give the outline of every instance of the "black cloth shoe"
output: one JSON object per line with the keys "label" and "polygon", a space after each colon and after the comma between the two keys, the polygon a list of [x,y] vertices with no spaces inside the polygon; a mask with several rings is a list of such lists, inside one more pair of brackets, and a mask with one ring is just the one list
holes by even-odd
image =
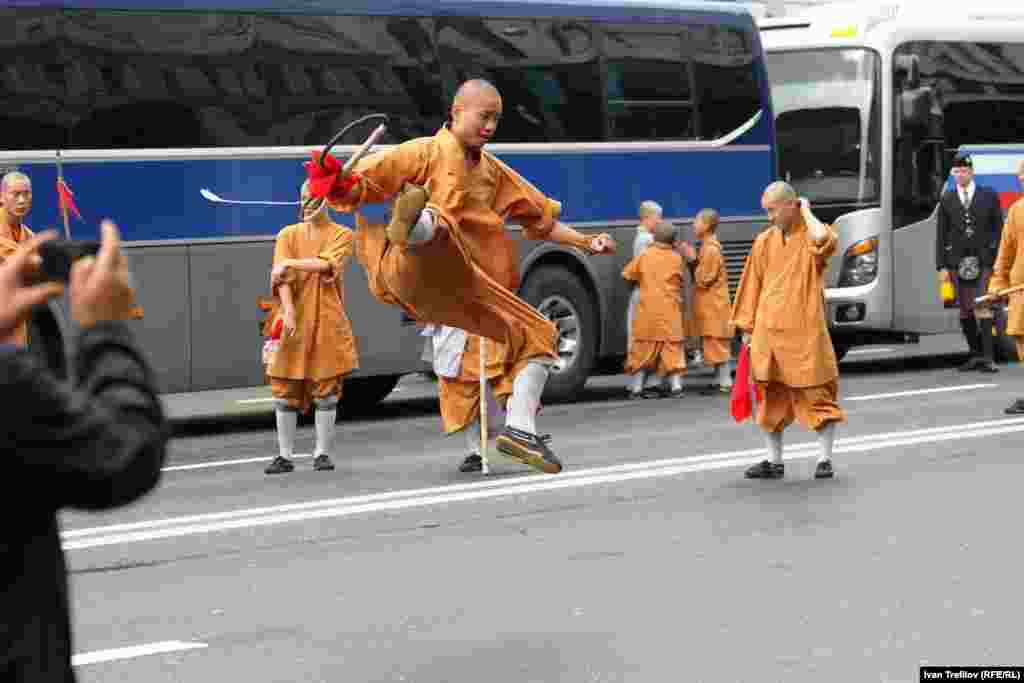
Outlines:
{"label": "black cloth shoe", "polygon": [[679,389],[677,390],[670,390],[667,396],[670,398],[683,398],[685,395],[685,389]]}
{"label": "black cloth shoe", "polygon": [[335,467],[329,456],[325,454],[317,455],[313,462],[313,468],[317,471],[330,471],[335,469]]}
{"label": "black cloth shoe", "polygon": [[817,479],[832,478],[834,474],[832,464],[830,460],[828,460],[817,463],[814,476]]}
{"label": "black cloth shoe", "polygon": [[628,399],[632,401],[636,400],[640,400],[644,397],[642,391],[628,391]]}
{"label": "black cloth shoe", "polygon": [[546,473],[559,473],[562,469],[562,463],[553,453],[547,445],[551,440],[550,435],[536,435],[512,427],[506,426],[497,438],[497,449],[512,458]]}
{"label": "black cloth shoe", "polygon": [[1013,404],[1004,410],[1005,413],[1011,415],[1024,414],[1024,399],[1017,399]]}
{"label": "black cloth shoe", "polygon": [[776,464],[766,459],[752,466],[745,471],[746,478],[755,478],[776,479],[783,478],[784,474],[784,464],[780,463]]}
{"label": "black cloth shoe", "polygon": [[482,471],[482,456],[472,453],[467,456],[459,467],[459,471],[464,473],[477,472]]}
{"label": "black cloth shoe", "polygon": [[292,461],[282,456],[278,456],[265,468],[265,474],[269,475],[292,472],[294,469],[294,465]]}
{"label": "black cloth shoe", "polygon": [[661,399],[664,395],[662,390],[654,388],[647,388],[642,391],[642,398],[647,399]]}

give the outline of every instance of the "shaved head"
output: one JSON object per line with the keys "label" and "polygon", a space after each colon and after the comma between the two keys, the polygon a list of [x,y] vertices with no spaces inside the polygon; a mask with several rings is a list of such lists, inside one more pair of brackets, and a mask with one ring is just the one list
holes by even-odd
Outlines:
{"label": "shaved head", "polygon": [[473,100],[482,96],[494,96],[500,98],[500,94],[497,88],[491,83],[484,79],[473,79],[465,82],[458,88],[454,98],[454,103],[464,102]]}
{"label": "shaved head", "polygon": [[675,226],[671,223],[667,221],[659,221],[655,227],[653,234],[656,242],[666,244],[671,244],[674,242],[676,231]]}
{"label": "shaved head", "polygon": [[488,81],[481,79],[474,79],[465,82],[459,87],[452,104],[450,120],[450,130],[468,152],[475,153],[494,135],[502,114],[502,100],[496,87]]}
{"label": "shaved head", "polygon": [[783,202],[798,201],[799,197],[796,191],[789,183],[782,181],[777,181],[770,184],[766,189],[763,197],[765,202],[772,202],[770,203]]}

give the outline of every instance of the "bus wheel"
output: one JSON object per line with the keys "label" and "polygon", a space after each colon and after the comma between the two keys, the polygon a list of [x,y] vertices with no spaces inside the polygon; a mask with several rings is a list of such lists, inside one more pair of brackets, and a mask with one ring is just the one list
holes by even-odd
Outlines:
{"label": "bus wheel", "polygon": [[400,379],[401,375],[384,375],[378,376],[345,378],[342,399],[339,405],[339,412],[343,415],[364,412],[376,405],[391,393]]}
{"label": "bus wheel", "polygon": [[596,307],[593,298],[577,277],[565,268],[545,265],[530,275],[522,291],[522,297],[556,325],[558,332],[558,363],[552,368],[543,397],[550,401],[562,401],[571,399],[583,389],[596,357],[598,332]]}

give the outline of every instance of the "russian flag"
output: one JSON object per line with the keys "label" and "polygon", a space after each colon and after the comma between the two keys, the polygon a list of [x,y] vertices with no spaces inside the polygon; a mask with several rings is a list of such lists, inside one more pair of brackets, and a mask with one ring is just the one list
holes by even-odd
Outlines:
{"label": "russian flag", "polygon": [[[1015,202],[1024,196],[1024,191],[1017,176],[1019,165],[1024,158],[1024,146],[1016,146],[1012,148],[962,146],[959,151],[967,153],[971,155],[975,172],[975,182],[979,185],[985,185],[994,189],[999,195],[1002,208],[1007,209]],[[953,185],[952,178],[950,184],[951,189]]]}

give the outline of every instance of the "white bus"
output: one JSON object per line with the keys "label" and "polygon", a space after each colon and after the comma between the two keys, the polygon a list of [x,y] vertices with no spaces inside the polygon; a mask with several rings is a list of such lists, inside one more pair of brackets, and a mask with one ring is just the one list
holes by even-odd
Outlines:
{"label": "white bus", "polygon": [[771,88],[776,127],[779,173],[812,202],[818,215],[833,221],[840,234],[840,249],[827,274],[828,315],[834,344],[840,357],[857,344],[915,341],[919,335],[958,331],[957,309],[941,302],[935,265],[936,205],[947,182],[952,154],[961,147],[975,152],[978,183],[994,186],[1001,194],[1004,208],[1021,194],[1012,166],[1024,153],[1024,8],[984,10],[970,4],[931,5],[826,5],[793,17],[762,19],[759,23]]}

